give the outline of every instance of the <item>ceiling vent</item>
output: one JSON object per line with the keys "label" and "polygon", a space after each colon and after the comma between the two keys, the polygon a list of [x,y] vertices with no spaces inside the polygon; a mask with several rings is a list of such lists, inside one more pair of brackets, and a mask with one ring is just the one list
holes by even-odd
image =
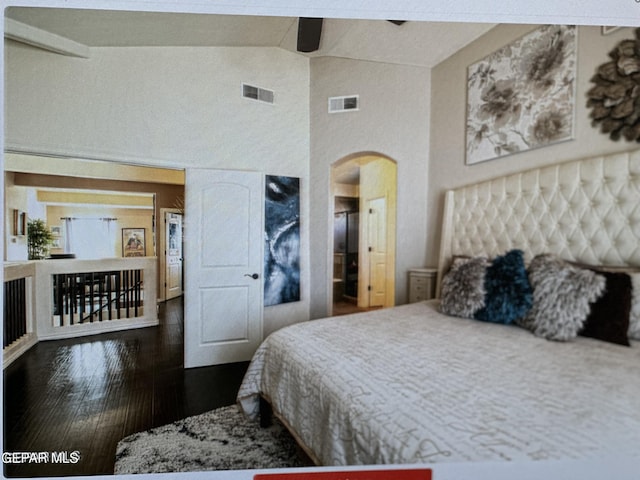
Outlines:
{"label": "ceiling vent", "polygon": [[328,109],[329,113],[335,113],[342,112],[355,111],[359,110],[359,95],[349,95],[351,96],[330,97],[328,101]]}
{"label": "ceiling vent", "polygon": [[270,104],[274,104],[274,91],[242,83],[242,93],[243,97],[250,99],[259,101]]}

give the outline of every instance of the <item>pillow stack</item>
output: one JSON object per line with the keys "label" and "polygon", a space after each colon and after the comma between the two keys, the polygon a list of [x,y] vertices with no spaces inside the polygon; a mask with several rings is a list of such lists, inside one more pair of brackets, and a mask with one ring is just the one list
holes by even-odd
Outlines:
{"label": "pillow stack", "polygon": [[464,257],[455,259],[450,270],[443,278],[440,309],[445,314],[491,322],[507,324],[513,323],[531,331],[536,335],[550,340],[567,341],[581,335],[621,345],[630,345],[629,338],[640,340],[640,269],[634,270],[609,269],[602,267],[588,267],[569,263],[551,254],[537,255],[526,268],[521,250],[512,250],[491,260],[484,257]]}
{"label": "pillow stack", "polygon": [[532,298],[532,289],[527,277],[522,250],[512,250],[504,255],[497,257],[491,261],[483,257],[463,258],[455,259],[451,269],[443,279],[441,309],[445,314],[504,324],[510,324],[525,314],[531,308]]}

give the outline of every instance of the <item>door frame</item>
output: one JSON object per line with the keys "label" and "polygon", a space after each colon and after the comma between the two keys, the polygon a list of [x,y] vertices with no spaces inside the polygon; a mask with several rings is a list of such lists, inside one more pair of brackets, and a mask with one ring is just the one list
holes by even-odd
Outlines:
{"label": "door frame", "polygon": [[[176,208],[160,208],[159,248],[159,282],[158,301],[166,301],[166,258],[165,254],[166,246],[166,228],[165,217],[166,213],[174,213],[183,215],[183,229],[184,227],[184,210]],[[183,262],[182,264],[183,274],[184,279],[184,251],[183,254]],[[184,245],[184,234],[183,237],[182,235]],[[183,285],[183,292],[184,290],[184,283]]]}
{"label": "door frame", "polygon": [[[397,258],[396,248],[397,244],[397,202],[398,180],[397,174],[398,164],[394,159],[386,155],[374,152],[362,152],[346,156],[329,165],[329,179],[328,192],[329,196],[328,207],[328,248],[326,253],[327,269],[332,274],[327,274],[327,312],[333,316],[333,275],[334,229],[335,196],[339,195],[352,196],[345,193],[342,189],[345,185],[337,182],[336,177],[336,172],[350,166],[358,169],[363,165],[376,160],[385,160],[391,163],[394,169],[395,183],[392,188],[391,197],[387,195],[387,221],[389,254],[392,255],[392,260],[389,264],[388,269],[389,283],[387,289],[387,300],[385,306],[392,306],[396,304],[395,293],[395,284],[397,280],[396,264]],[[361,205],[360,210],[360,233],[366,226],[366,216]],[[358,183],[355,189],[360,203],[363,196]],[[365,306],[361,302],[362,292],[358,291],[358,305],[364,307],[368,306],[368,298]],[[364,272],[359,268],[359,277],[368,277],[368,266]],[[360,258],[360,267],[369,260]],[[362,233],[359,240],[362,240]]]}

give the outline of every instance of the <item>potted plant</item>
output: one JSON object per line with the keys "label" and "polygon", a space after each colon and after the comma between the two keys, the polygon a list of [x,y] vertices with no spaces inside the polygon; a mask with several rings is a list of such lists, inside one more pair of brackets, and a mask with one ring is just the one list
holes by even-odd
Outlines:
{"label": "potted plant", "polygon": [[48,254],[50,246],[53,241],[53,236],[43,220],[39,219],[28,220],[27,228],[28,256],[29,260],[33,260],[44,259]]}

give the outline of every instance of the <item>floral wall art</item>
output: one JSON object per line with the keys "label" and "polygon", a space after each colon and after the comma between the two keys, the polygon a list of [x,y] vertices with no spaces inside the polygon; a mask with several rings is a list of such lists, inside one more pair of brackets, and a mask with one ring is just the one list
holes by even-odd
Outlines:
{"label": "floral wall art", "polygon": [[541,27],[468,67],[467,87],[466,164],[472,164],[570,139],[573,135],[576,67],[576,43],[577,30],[575,26],[550,25]]}

